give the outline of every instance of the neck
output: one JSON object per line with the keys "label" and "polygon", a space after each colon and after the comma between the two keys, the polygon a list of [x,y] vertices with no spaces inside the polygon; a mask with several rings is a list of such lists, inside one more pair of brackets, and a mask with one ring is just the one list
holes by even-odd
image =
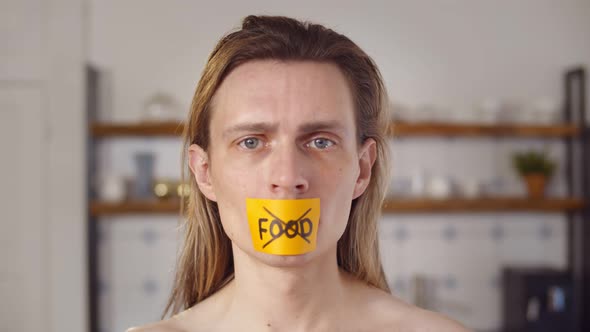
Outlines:
{"label": "neck", "polygon": [[264,263],[248,255],[234,246],[234,256],[235,278],[231,285],[231,304],[228,310],[232,317],[239,317],[240,322],[246,322],[256,330],[304,330],[317,329],[330,321],[337,319],[339,309],[346,302],[345,284],[350,282],[345,274],[338,269],[336,257],[336,248],[308,262],[287,262],[291,259],[295,260],[302,257],[271,257],[281,260],[279,264],[272,264]]}

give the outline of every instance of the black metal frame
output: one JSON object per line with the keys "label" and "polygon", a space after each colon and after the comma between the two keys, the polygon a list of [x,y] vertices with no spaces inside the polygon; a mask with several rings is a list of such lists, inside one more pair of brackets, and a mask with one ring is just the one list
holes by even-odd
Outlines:
{"label": "black metal frame", "polygon": [[99,80],[100,72],[91,66],[86,66],[86,119],[87,123],[86,130],[86,159],[87,163],[86,168],[87,198],[87,271],[88,309],[88,331],[93,332],[99,332],[100,324],[99,320],[100,314],[98,269],[99,265],[98,254],[98,238],[99,238],[97,218],[90,213],[90,204],[97,196],[95,190],[96,158],[96,145],[90,129],[92,122],[96,121],[98,113],[98,105]]}
{"label": "black metal frame", "polygon": [[577,296],[574,300],[574,308],[576,320],[577,331],[590,331],[590,243],[585,243],[584,239],[590,239],[590,226],[586,222],[590,221],[590,134],[586,111],[586,76],[584,67],[577,67],[567,71],[564,78],[565,108],[565,122],[576,124],[580,130],[579,136],[566,139],[566,177],[569,195],[582,198],[585,204],[581,211],[568,213],[568,266],[573,279],[574,289]]}

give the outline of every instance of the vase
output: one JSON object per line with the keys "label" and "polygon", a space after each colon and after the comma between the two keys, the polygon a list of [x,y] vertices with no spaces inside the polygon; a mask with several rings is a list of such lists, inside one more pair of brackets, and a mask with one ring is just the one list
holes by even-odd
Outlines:
{"label": "vase", "polygon": [[154,168],[155,156],[150,152],[138,152],[135,156],[136,170],[136,174],[134,186],[134,198],[141,199],[148,199],[153,197],[153,193],[152,189],[153,183]]}
{"label": "vase", "polygon": [[526,184],[529,198],[539,199],[544,197],[545,190],[547,179],[545,175],[541,174],[528,174],[524,176]]}

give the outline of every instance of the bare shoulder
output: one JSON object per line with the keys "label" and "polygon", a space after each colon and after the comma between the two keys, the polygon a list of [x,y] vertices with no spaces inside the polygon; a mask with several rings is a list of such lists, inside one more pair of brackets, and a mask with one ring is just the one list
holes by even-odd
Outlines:
{"label": "bare shoulder", "polygon": [[450,318],[438,313],[422,309],[407,303],[390,294],[376,289],[370,292],[369,302],[367,307],[372,311],[375,316],[376,330],[395,330],[411,332],[427,332],[431,331],[444,332],[466,332],[470,331],[460,323]]}
{"label": "bare shoulder", "polygon": [[188,332],[182,328],[180,324],[179,325],[177,321],[174,317],[169,319],[164,320],[142,326],[129,328],[126,332]]}
{"label": "bare shoulder", "polygon": [[410,306],[408,310],[408,314],[402,325],[406,331],[429,331],[452,332],[465,332],[469,331],[468,329],[458,322],[441,314],[416,307]]}
{"label": "bare shoulder", "polygon": [[127,332],[194,332],[213,331],[218,330],[215,324],[222,321],[223,311],[226,306],[223,297],[224,288],[216,293],[187,309],[174,315],[170,318],[157,322],[133,328],[127,330]]}

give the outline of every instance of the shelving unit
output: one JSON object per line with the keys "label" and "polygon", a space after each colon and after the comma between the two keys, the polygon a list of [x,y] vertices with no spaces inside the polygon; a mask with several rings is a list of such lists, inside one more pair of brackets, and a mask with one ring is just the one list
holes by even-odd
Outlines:
{"label": "shelving unit", "polygon": [[[582,221],[590,221],[590,175],[590,148],[588,126],[583,120],[585,116],[585,70],[580,68],[565,73],[565,91],[566,97],[565,114],[566,124],[542,126],[536,125],[499,125],[432,123],[395,123],[390,126],[390,134],[394,137],[415,137],[432,136],[455,137],[505,137],[524,138],[533,137],[547,139],[563,139],[566,145],[567,157],[565,163],[568,191],[568,197],[536,200],[520,197],[497,197],[470,199],[455,198],[439,200],[423,198],[416,199],[400,198],[390,198],[383,204],[383,213],[510,212],[567,213],[568,221],[569,265],[579,291],[583,294],[576,304],[578,308],[579,326],[590,326],[590,303],[583,302],[581,298],[590,299],[590,244],[584,244],[583,237],[590,238],[590,227]],[[127,201],[115,203],[100,202],[95,193],[89,190],[88,197],[88,220],[89,290],[91,332],[98,332],[98,298],[96,293],[98,256],[96,237],[98,219],[105,216],[138,214],[179,214],[181,202],[177,199],[162,201],[156,199],[147,201]],[[91,70],[88,74],[90,88],[88,106],[89,114],[88,137],[88,170],[89,180],[96,172],[95,141],[105,139],[116,139],[126,137],[179,137],[184,129],[182,123],[125,123],[115,124],[94,122],[95,96],[92,89],[97,73]],[[582,156],[581,160],[574,160],[574,152]],[[582,281],[586,279],[587,289],[582,288]],[[572,93],[577,87],[580,92]]]}
{"label": "shelving unit", "polygon": [[402,123],[391,124],[390,130],[394,137],[429,136],[451,136],[474,137],[490,137],[499,136],[522,137],[543,137],[547,138],[572,137],[578,136],[580,132],[580,128],[574,124],[564,125],[511,125],[499,124],[495,125],[438,123],[434,122],[430,123]]}
{"label": "shelving unit", "polygon": [[114,138],[119,137],[131,137],[135,136],[142,137],[158,136],[163,137],[169,136],[173,137],[177,136],[180,137],[184,129],[183,123],[169,122],[158,123],[148,122],[146,123],[120,123],[116,124],[108,123],[94,123],[90,124],[90,129],[91,135],[95,138],[105,138],[110,137]]}
{"label": "shelving unit", "polygon": [[[464,199],[459,198],[443,199],[434,199],[422,198],[418,199],[398,198],[390,198],[384,202],[383,213],[460,212],[526,211],[545,212],[564,212],[582,209],[584,200],[577,198],[567,198],[535,200],[516,197],[492,197],[490,198]],[[467,137],[482,137],[499,136],[552,138],[559,137],[576,137],[581,130],[575,125],[533,126],[529,125],[489,125],[467,124],[433,123],[396,123],[391,125],[391,136],[398,137],[442,136]],[[90,130],[93,137],[98,138],[144,137],[175,137],[181,135],[184,128],[182,123],[166,122],[164,123],[123,123],[119,124],[97,123],[91,125]],[[179,213],[180,204],[179,200],[154,200],[147,201],[130,201],[111,203],[96,201],[91,202],[90,211],[93,216],[124,214],[148,214],[152,213],[165,214]]]}
{"label": "shelving unit", "polygon": [[[426,199],[388,198],[383,205],[383,213],[421,213],[444,212],[526,212],[549,213],[575,211],[583,208],[584,204],[583,200],[574,198],[551,198],[536,200],[516,197],[512,198],[507,197],[497,198],[463,199],[459,198],[449,199]],[[175,214],[180,212],[180,199],[170,199],[161,201],[156,200],[138,201],[129,201],[110,203],[95,201],[90,204],[90,214],[95,217],[118,215],[141,214]]]}
{"label": "shelving unit", "polygon": [[[390,134],[395,137],[443,136],[468,137],[488,137],[498,136],[558,138],[575,137],[580,134],[580,128],[575,125],[494,125],[469,124],[437,123],[414,123],[394,122],[390,127]],[[169,122],[162,123],[121,123],[117,124],[103,123],[94,123],[90,125],[90,132],[94,138],[148,136],[180,136],[184,128],[183,123]]]}
{"label": "shelving unit", "polygon": [[583,200],[574,198],[549,198],[537,200],[525,198],[513,197],[496,197],[492,198],[464,199],[459,198],[439,200],[431,199],[392,199],[385,202],[383,209],[383,213],[420,213],[451,212],[455,213],[462,212],[468,213],[481,212],[524,212],[547,213],[566,212],[580,210],[584,205]]}
{"label": "shelving unit", "polygon": [[163,201],[152,200],[140,201],[128,201],[113,203],[94,201],[90,205],[90,214],[95,217],[106,216],[130,214],[180,214],[180,200],[176,199],[170,199]]}

